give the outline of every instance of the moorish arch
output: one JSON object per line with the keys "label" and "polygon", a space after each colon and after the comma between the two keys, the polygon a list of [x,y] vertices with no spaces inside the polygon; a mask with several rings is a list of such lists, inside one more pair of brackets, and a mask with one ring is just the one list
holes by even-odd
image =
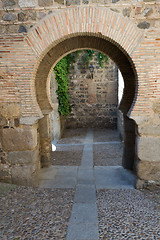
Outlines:
{"label": "moorish arch", "polygon": [[[135,158],[135,124],[133,120],[128,118],[131,116],[134,120],[138,116],[148,116],[150,111],[148,102],[144,99],[144,95],[139,95],[139,89],[143,88],[143,83],[139,77],[141,70],[138,64],[138,54],[142,54],[144,48],[140,49],[141,45],[144,40],[144,33],[136,27],[134,23],[118,14],[106,8],[100,7],[72,7],[74,8],[58,9],[42,20],[32,28],[22,41],[15,43],[13,50],[8,55],[8,68],[12,68],[12,73],[14,77],[16,87],[18,91],[18,102],[20,106],[20,122],[21,130],[17,133],[20,139],[26,138],[27,130],[34,142],[34,149],[29,144],[24,148],[15,150],[21,155],[21,152],[28,154],[28,149],[34,152],[29,164],[30,168],[27,169],[27,173],[21,176],[21,171],[26,167],[24,163],[12,179],[16,183],[20,181],[27,185],[34,184],[38,172],[40,167],[40,157],[42,166],[48,166],[49,160],[51,141],[48,126],[48,115],[52,109],[52,105],[49,94],[49,74],[53,66],[64,56],[71,52],[81,49],[93,49],[104,53],[110,57],[116,64],[122,73],[124,80],[124,91],[123,98],[120,105],[120,108],[124,115],[126,132],[124,152],[124,166],[131,169]],[[17,63],[13,70],[11,59],[18,50]],[[12,152],[12,147],[5,151]],[[39,132],[36,137],[36,131],[37,127]],[[41,147],[41,154],[38,152]],[[143,112],[141,107],[143,104]]]}

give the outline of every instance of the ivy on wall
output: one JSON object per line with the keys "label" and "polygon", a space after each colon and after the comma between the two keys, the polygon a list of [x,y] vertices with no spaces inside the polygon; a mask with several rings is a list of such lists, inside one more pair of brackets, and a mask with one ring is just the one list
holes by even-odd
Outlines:
{"label": "ivy on wall", "polygon": [[68,78],[69,60],[68,62],[67,57],[64,57],[58,62],[54,68],[55,77],[57,81],[58,87],[57,91],[56,92],[58,96],[59,106],[58,110],[59,112],[62,116],[66,116],[71,112],[71,108],[69,103],[68,86]]}
{"label": "ivy on wall", "polygon": [[[70,71],[70,67],[79,53],[79,51],[77,51],[73,54],[69,54],[60,60],[56,65],[53,70],[54,71],[56,80],[57,80],[58,88],[56,92],[58,96],[59,106],[58,110],[61,115],[66,117],[66,116],[70,114],[72,107],[69,102],[68,88],[68,84],[69,78],[68,80],[68,75]],[[90,62],[92,59],[95,52],[94,50],[85,50],[85,53],[83,57],[83,63],[88,67]],[[98,52],[98,57],[97,55],[99,67],[102,68],[105,62],[108,62],[109,58],[105,55],[102,53]]]}

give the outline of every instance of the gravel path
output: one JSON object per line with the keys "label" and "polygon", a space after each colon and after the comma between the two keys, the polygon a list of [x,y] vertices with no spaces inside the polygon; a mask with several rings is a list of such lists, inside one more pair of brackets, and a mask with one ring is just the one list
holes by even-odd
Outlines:
{"label": "gravel path", "polygon": [[120,135],[118,131],[117,130],[105,129],[94,129],[94,142],[100,142],[115,141],[119,141],[120,137]]}
{"label": "gravel path", "polygon": [[159,240],[160,238],[160,210],[158,202],[154,200],[154,193],[147,191],[142,192],[137,190],[98,190],[97,193],[97,201],[99,224],[99,239],[108,240],[112,239],[117,240],[123,239],[124,240]]}
{"label": "gravel path", "polygon": [[87,129],[80,128],[78,129],[65,129],[64,133],[62,137],[57,143],[58,144],[73,144],[84,143],[84,141],[86,134]]}
{"label": "gravel path", "polygon": [[83,151],[83,147],[82,145],[78,146],[68,146],[62,145],[64,146],[57,146],[56,151],[51,153],[51,164],[54,165],[74,166],[80,166],[81,162],[82,155]]}
{"label": "gravel path", "polygon": [[17,187],[17,188],[8,193],[7,195],[0,198],[0,239],[7,240],[13,239],[16,240],[20,240],[24,239],[27,240],[34,239],[38,240],[45,239],[43,240],[50,239],[60,240],[65,239],[72,206],[74,194],[74,190],[68,189],[43,189],[24,187]]}
{"label": "gravel path", "polygon": [[97,166],[120,166],[122,165],[122,161],[123,147],[122,143],[110,143],[108,144],[101,144],[93,145],[93,155],[94,165]]}

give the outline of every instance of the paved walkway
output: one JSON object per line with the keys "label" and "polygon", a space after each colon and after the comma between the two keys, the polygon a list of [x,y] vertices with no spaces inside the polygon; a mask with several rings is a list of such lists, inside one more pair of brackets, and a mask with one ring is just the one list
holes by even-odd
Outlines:
{"label": "paved walkway", "polygon": [[[134,189],[136,179],[134,175],[129,171],[125,170],[122,166],[94,166],[93,159],[93,145],[110,144],[114,150],[114,146],[121,144],[121,141],[114,141],[94,142],[94,138],[93,129],[88,129],[85,137],[84,142],[74,143],[63,143],[57,144],[57,147],[61,147],[66,146],[70,147],[74,145],[79,145],[84,144],[83,152],[80,166],[52,166],[47,169],[42,169],[41,173],[40,182],[40,187],[51,188],[75,188],[74,202],[67,232],[66,240],[95,240],[99,239],[98,220],[97,208],[96,199],[96,190],[101,189]],[[112,160],[114,161],[114,157]]]}

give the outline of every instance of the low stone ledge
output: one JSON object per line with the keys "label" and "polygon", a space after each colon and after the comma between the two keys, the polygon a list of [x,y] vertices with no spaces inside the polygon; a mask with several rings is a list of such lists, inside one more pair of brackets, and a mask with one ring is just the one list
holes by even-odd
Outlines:
{"label": "low stone ledge", "polygon": [[12,165],[20,164],[21,166],[23,165],[34,164],[38,162],[39,155],[39,151],[36,149],[37,150],[28,151],[12,152],[8,152],[7,157],[7,162]]}
{"label": "low stone ledge", "polygon": [[20,128],[14,128],[16,129],[10,128],[5,128],[1,129],[2,142],[2,146],[3,150],[7,152],[18,151],[22,151],[31,150],[37,147],[37,127],[35,126],[24,126]]}
{"label": "low stone ledge", "polygon": [[17,165],[12,166],[11,173],[12,179],[12,183],[14,184],[27,186],[31,186],[36,187],[38,183],[38,175],[39,169],[37,165],[38,164],[34,164],[34,165],[21,166]]}
{"label": "low stone ledge", "polygon": [[137,154],[139,159],[145,162],[145,161],[152,162],[160,162],[160,138],[158,137],[154,137],[145,136],[141,137],[138,137],[137,140]]}
{"label": "low stone ledge", "polygon": [[158,182],[160,178],[160,162],[158,163],[142,161],[139,161],[137,168],[137,175],[139,179],[146,181],[153,181]]}

